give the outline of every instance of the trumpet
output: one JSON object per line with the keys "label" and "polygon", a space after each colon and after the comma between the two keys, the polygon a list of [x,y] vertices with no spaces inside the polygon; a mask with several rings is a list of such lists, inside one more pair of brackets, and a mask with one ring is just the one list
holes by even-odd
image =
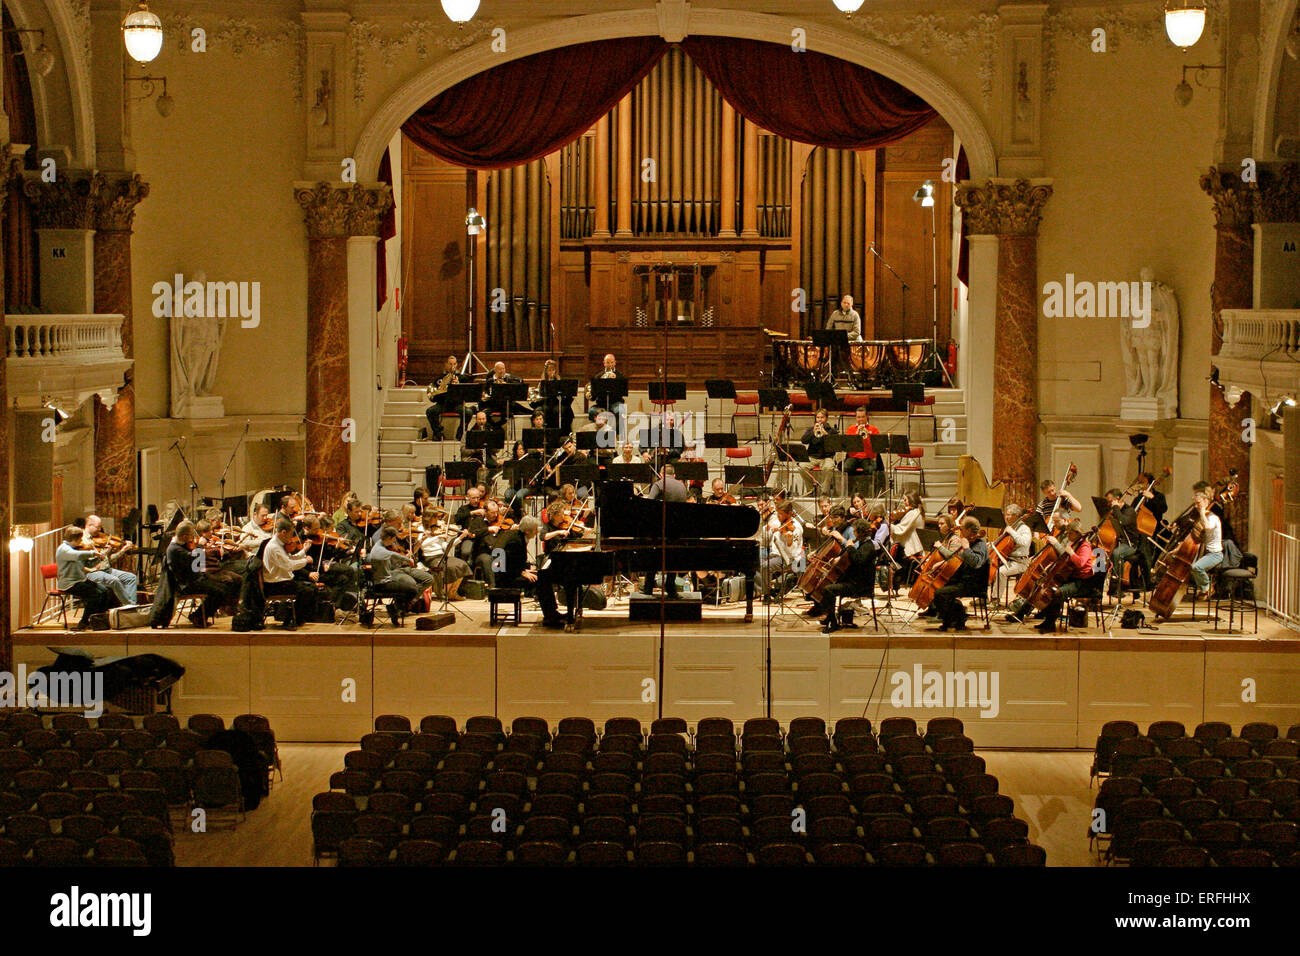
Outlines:
{"label": "trumpet", "polygon": [[536,405],[541,399],[540,384],[529,387],[527,400],[530,405]]}
{"label": "trumpet", "polygon": [[823,424],[819,423],[815,423],[813,427],[813,432],[815,437],[825,437],[827,430]]}

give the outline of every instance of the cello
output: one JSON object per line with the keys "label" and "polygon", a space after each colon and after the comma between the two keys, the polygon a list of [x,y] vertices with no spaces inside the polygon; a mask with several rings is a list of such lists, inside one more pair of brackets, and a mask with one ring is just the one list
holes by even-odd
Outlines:
{"label": "cello", "polygon": [[815,603],[819,603],[824,597],[824,588],[828,585],[836,582],[848,567],[851,561],[850,549],[834,536],[838,528],[826,533],[826,539],[812,556],[808,560],[806,569],[800,578],[798,584],[799,589]]}
{"label": "cello", "polygon": [[[936,591],[947,584],[960,567],[962,562],[960,544],[956,545],[957,553],[946,559],[940,554],[937,542],[935,547],[923,562],[908,595],[921,611],[928,609],[933,600]],[[953,548],[955,538],[961,533],[954,526],[942,544],[946,547]]]}
{"label": "cello", "polygon": [[1005,530],[989,546],[989,563],[988,584],[991,588],[997,579],[998,567],[1015,550],[1015,541],[1009,531]]}
{"label": "cello", "polygon": [[[1031,559],[1016,586],[1015,594],[1027,604],[1032,604],[1031,598],[1036,597],[1036,591],[1052,576],[1061,557],[1054,548],[1044,547]],[[1063,493],[1077,476],[1077,466],[1072,462],[1068,467],[1052,510],[1047,519],[1047,525],[1050,531],[1063,497]],[[1048,602],[1044,602],[1040,607],[1045,607]],[[1035,609],[1042,609],[1036,605]]]}
{"label": "cello", "polygon": [[[1166,552],[1157,564],[1156,572],[1161,572],[1147,604],[1158,620],[1163,620],[1171,617],[1185,592],[1193,564],[1199,555],[1204,528],[1202,518],[1198,513],[1191,527],[1175,547]],[[1225,504],[1231,501],[1237,489],[1236,480],[1230,477],[1219,492],[1212,498],[1207,510],[1215,504]]]}

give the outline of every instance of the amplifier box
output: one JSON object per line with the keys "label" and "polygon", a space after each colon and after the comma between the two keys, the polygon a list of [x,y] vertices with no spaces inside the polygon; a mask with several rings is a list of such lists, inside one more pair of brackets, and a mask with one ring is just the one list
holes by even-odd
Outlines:
{"label": "amplifier box", "polygon": [[454,612],[448,611],[416,617],[415,623],[417,631],[433,631],[451,625],[455,619]]}

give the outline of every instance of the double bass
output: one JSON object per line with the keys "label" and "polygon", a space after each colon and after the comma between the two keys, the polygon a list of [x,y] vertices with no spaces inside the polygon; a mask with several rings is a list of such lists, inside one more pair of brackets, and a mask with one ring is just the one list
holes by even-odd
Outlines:
{"label": "double bass", "polygon": [[[1178,543],[1161,557],[1154,572],[1158,577],[1147,605],[1158,620],[1171,618],[1185,591],[1193,564],[1199,555],[1204,528],[1201,518],[1198,514],[1190,529]],[[1231,501],[1237,490],[1237,482],[1231,476],[1212,500],[1212,504],[1225,504]]]}

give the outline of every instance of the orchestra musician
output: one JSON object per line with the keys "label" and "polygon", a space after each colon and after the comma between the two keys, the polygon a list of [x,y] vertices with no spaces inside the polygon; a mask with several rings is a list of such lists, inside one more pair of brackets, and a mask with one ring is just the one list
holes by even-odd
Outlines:
{"label": "orchestra musician", "polygon": [[187,616],[195,627],[203,627],[206,620],[210,620],[227,600],[227,586],[221,582],[210,578],[200,570],[202,563],[199,559],[197,530],[195,524],[189,521],[183,521],[176,527],[173,537],[164,554],[164,564],[169,577],[173,596],[191,592],[204,594],[203,610],[195,610]]}
{"label": "orchestra musician", "polygon": [[1117,596],[1121,589],[1125,565],[1131,562],[1141,574],[1144,582],[1149,580],[1150,569],[1140,549],[1140,536],[1136,525],[1137,513],[1135,506],[1123,503],[1123,493],[1117,488],[1106,490],[1105,497],[1110,506],[1109,517],[1117,536],[1117,542],[1110,556],[1110,564],[1116,569],[1110,584],[1110,596]]}
{"label": "orchestra musician", "polygon": [[602,411],[595,416],[594,420],[580,429],[581,432],[591,432],[595,433],[596,458],[599,463],[604,464],[613,459],[618,443],[618,438],[613,426],[609,424],[609,413]]}
{"label": "orchestra musician", "polygon": [[428,488],[421,486],[414,489],[412,503],[415,510],[415,517],[422,517],[426,508],[434,507],[431,495]]}
{"label": "orchestra musician", "polygon": [[[960,547],[960,530],[958,526],[956,514],[944,510],[935,516],[936,525],[939,536],[935,545],[945,545],[950,551],[954,551]],[[928,607],[917,615],[918,619],[932,618],[937,619],[939,615],[939,607],[932,602]]]}
{"label": "orchestra musician", "polygon": [[637,464],[642,463],[646,460],[638,454],[634,446],[628,442],[624,442],[618,455],[614,460],[614,464]]}
{"label": "orchestra musician", "polygon": [[1198,490],[1193,497],[1193,502],[1198,514],[1201,531],[1201,554],[1191,567],[1191,582],[1202,594],[1210,589],[1209,571],[1222,564],[1224,556],[1223,547],[1224,532],[1222,519],[1212,511],[1214,496],[1212,489]]}
{"label": "orchestra musician", "polygon": [[507,372],[505,362],[497,361],[494,366],[492,373],[485,384],[483,395],[483,403],[488,408],[491,425],[501,429],[512,414],[529,414],[532,408],[516,402],[513,408],[505,401],[492,397],[492,386],[510,384],[521,384],[523,380],[517,376]]}
{"label": "orchestra musician", "polygon": [[346,501],[344,519],[336,525],[338,533],[349,546],[354,548],[360,543],[366,540],[367,536],[366,522],[363,513],[363,504],[354,496]]}
{"label": "orchestra musician", "polygon": [[[574,415],[571,398],[547,397],[541,393],[541,383],[549,381],[559,381],[561,377],[558,368],[558,363],[553,359],[547,359],[544,364],[538,388],[539,397],[533,406],[535,411],[533,428],[547,427],[557,428],[566,433],[571,432]],[[542,424],[536,424],[536,414],[542,414]]]}
{"label": "orchestra musician", "polygon": [[420,559],[427,569],[436,574],[442,572],[445,596],[450,601],[462,600],[459,590],[462,581],[473,574],[468,563],[455,554],[456,545],[468,535],[467,531],[451,524],[439,525],[435,512],[430,508],[422,517],[423,534],[418,545]]}
{"label": "orchestra musician", "polygon": [[[306,622],[315,619],[317,584],[320,574],[310,569],[312,558],[302,549],[291,550],[295,542],[299,543],[293,522],[285,517],[276,517],[274,531],[262,552],[262,568],[263,596],[270,596],[290,594],[295,596],[295,621]],[[295,623],[285,623],[285,629],[294,629]]]}
{"label": "orchestra musician", "polygon": [[1070,554],[1068,579],[1060,586],[1056,595],[1043,611],[1043,620],[1036,628],[1041,634],[1053,633],[1066,601],[1071,598],[1092,596],[1100,592],[1105,577],[1094,574],[1094,558],[1092,546],[1082,529],[1078,518],[1067,518],[1061,537],[1049,536],[1046,540],[1047,545],[1054,548],[1061,555]]}
{"label": "orchestra musician", "polygon": [[[617,363],[614,354],[606,354],[603,359],[603,369],[594,379],[604,380],[611,379],[620,381],[626,386],[627,379],[617,368]],[[625,397],[616,400],[606,411],[614,413],[616,432],[621,440],[626,436],[626,406]],[[589,383],[586,388],[586,397],[589,402],[593,400],[593,393],[592,388]],[[601,409],[593,405],[589,410],[589,417],[593,419]]]}
{"label": "orchestra musician", "polygon": [[960,533],[952,540],[953,548],[941,543],[936,545],[936,549],[945,561],[960,553],[961,566],[946,584],[935,591],[932,605],[941,621],[939,631],[965,631],[968,613],[960,598],[981,596],[987,594],[989,550],[978,519],[968,516],[961,521]]}
{"label": "orchestra musician", "polygon": [[[1067,490],[1058,490],[1055,482],[1050,479],[1045,479],[1040,486],[1043,496],[1036,508],[1039,514],[1046,520],[1056,508],[1058,514],[1064,511],[1077,513],[1082,511],[1082,507],[1078,500]],[[1059,509],[1057,505],[1058,494],[1061,500]]]}
{"label": "orchestra musician", "polygon": [[513,529],[509,524],[503,523],[499,502],[490,498],[483,502],[483,514],[471,517],[468,527],[472,542],[472,564],[481,574],[484,581],[490,589],[503,585],[496,584],[496,571],[494,567],[497,550],[502,547],[504,536]]}
{"label": "orchestra musician", "polygon": [[351,609],[355,602],[359,572],[356,565],[340,559],[346,557],[350,550],[349,542],[335,527],[333,520],[329,515],[308,515],[304,518],[301,532],[304,552],[311,560],[310,566],[316,570],[329,598],[336,608]]}
{"label": "orchestra musician", "polygon": [[839,307],[827,318],[824,328],[828,330],[843,330],[847,332],[850,342],[857,342],[862,340],[862,321],[861,316],[854,308],[854,301],[852,295],[846,294],[841,297]]}
{"label": "orchestra musician", "polygon": [[[843,468],[850,491],[864,490],[865,495],[874,495],[879,482],[879,478],[883,473],[883,463],[870,447],[868,439],[864,438],[864,451],[847,453]],[[860,405],[855,411],[855,422],[848,428],[847,435],[865,435],[879,434],[879,429],[869,423],[867,409]]]}
{"label": "orchestra musician", "polygon": [[[420,596],[425,588],[432,586],[433,576],[421,568],[417,568],[411,555],[397,550],[397,529],[390,525],[386,525],[380,529],[377,543],[372,546],[368,559],[372,567],[373,579],[399,594],[399,599],[408,610]],[[401,627],[401,610],[397,602],[388,603],[388,612],[394,627]]]}
{"label": "orchestra musician", "polygon": [[918,532],[925,522],[924,507],[919,491],[908,490],[903,496],[903,503],[900,511],[891,516],[890,529],[894,558],[902,563],[906,562],[909,566],[904,577],[904,582],[910,582],[914,576],[916,567],[924,552]]}
{"label": "orchestra musician", "polygon": [[788,499],[778,499],[774,511],[767,523],[767,529],[770,535],[770,546],[766,559],[760,566],[761,583],[768,600],[777,600],[788,589],[794,568],[804,566],[805,557],[803,524],[793,510],[793,502]]}
{"label": "orchestra musician", "polygon": [[836,428],[829,424],[828,413],[824,407],[816,410],[814,422],[801,436],[801,442],[806,446],[809,457],[808,463],[800,468],[808,494],[815,494],[819,489],[822,493],[835,494],[834,486],[820,488],[811,471],[815,467],[819,469],[825,480],[834,476],[834,456],[827,453],[824,444],[826,436],[838,434]]}
{"label": "orchestra musician", "polygon": [[200,564],[202,575],[207,579],[219,583],[224,590],[224,601],[221,609],[232,611],[237,604],[243,578],[242,573],[221,566],[223,557],[220,539],[213,533],[210,521],[206,519],[201,519],[195,523],[196,539],[196,550],[205,557]]}
{"label": "orchestra musician", "polygon": [[504,430],[490,422],[487,411],[479,409],[475,414],[465,435],[486,433],[490,436],[488,440],[489,446],[481,449],[471,449],[467,443],[461,447],[460,457],[462,461],[478,461],[483,468],[490,469],[496,466],[495,454],[492,448],[504,448]]}
{"label": "orchestra musician", "polygon": [[75,630],[86,630],[94,623],[101,629],[108,629],[108,621],[102,614],[114,605],[114,596],[106,586],[90,579],[87,568],[99,562],[102,558],[96,551],[85,549],[82,545],[83,530],[75,525],[69,525],[64,529],[63,540],[56,550],[57,583],[60,590],[77,598],[83,604],[83,614]]}
{"label": "orchestra musician", "polygon": [[240,546],[251,555],[259,550],[260,546],[271,536],[273,525],[268,507],[263,503],[256,507],[248,520],[241,528]]}
{"label": "orchestra musician", "polygon": [[[113,567],[112,562],[134,549],[134,543],[127,541],[115,552],[108,548],[99,552],[102,560],[101,565],[87,573],[88,578],[109,588],[123,606],[134,606],[137,602],[137,577],[133,573]],[[96,549],[95,539],[108,537],[104,531],[101,517],[95,514],[89,514],[86,519],[85,527],[82,534],[82,543],[84,547]]]}
{"label": "orchestra musician", "polygon": [[460,413],[460,409],[452,402],[449,391],[449,386],[459,381],[459,361],[455,355],[449,355],[446,360],[442,374],[428,390],[428,396],[431,402],[425,413],[429,426],[429,434],[432,441],[443,441],[444,434],[441,417],[443,414]]}
{"label": "orchestra musician", "polygon": [[866,519],[858,519],[850,524],[843,523],[847,513],[843,508],[832,509],[830,522],[836,525],[827,532],[843,544],[849,556],[849,563],[837,580],[823,588],[823,596],[808,612],[811,617],[824,618],[823,633],[829,634],[840,629],[851,619],[847,610],[838,617],[835,613],[836,599],[840,597],[859,597],[872,595],[878,551],[872,539],[870,524]]}
{"label": "orchestra musician", "polygon": [[1010,535],[1014,543],[1012,552],[998,563],[999,593],[1011,576],[1022,574],[1028,566],[1033,531],[1023,519],[1023,510],[1018,504],[1008,503],[1003,510],[1005,522],[1003,533]]}
{"label": "orchestra musician", "polygon": [[713,504],[736,504],[736,498],[727,492],[726,485],[722,478],[713,478],[711,485],[711,493],[704,498],[704,503]]}
{"label": "orchestra musician", "polygon": [[349,506],[351,502],[356,502],[360,505],[360,499],[358,494],[353,489],[346,492],[340,507],[339,507],[332,516],[335,524],[340,525],[346,520],[349,513]]}
{"label": "orchestra musician", "polygon": [[[1155,485],[1156,476],[1150,472],[1143,472],[1139,477],[1146,487],[1143,492],[1141,502],[1136,503],[1139,508],[1145,506],[1155,519],[1158,529],[1164,522],[1164,517],[1168,510],[1167,497]],[[1148,569],[1154,567],[1159,555],[1156,544],[1148,537],[1143,536],[1139,538],[1138,547]]]}

